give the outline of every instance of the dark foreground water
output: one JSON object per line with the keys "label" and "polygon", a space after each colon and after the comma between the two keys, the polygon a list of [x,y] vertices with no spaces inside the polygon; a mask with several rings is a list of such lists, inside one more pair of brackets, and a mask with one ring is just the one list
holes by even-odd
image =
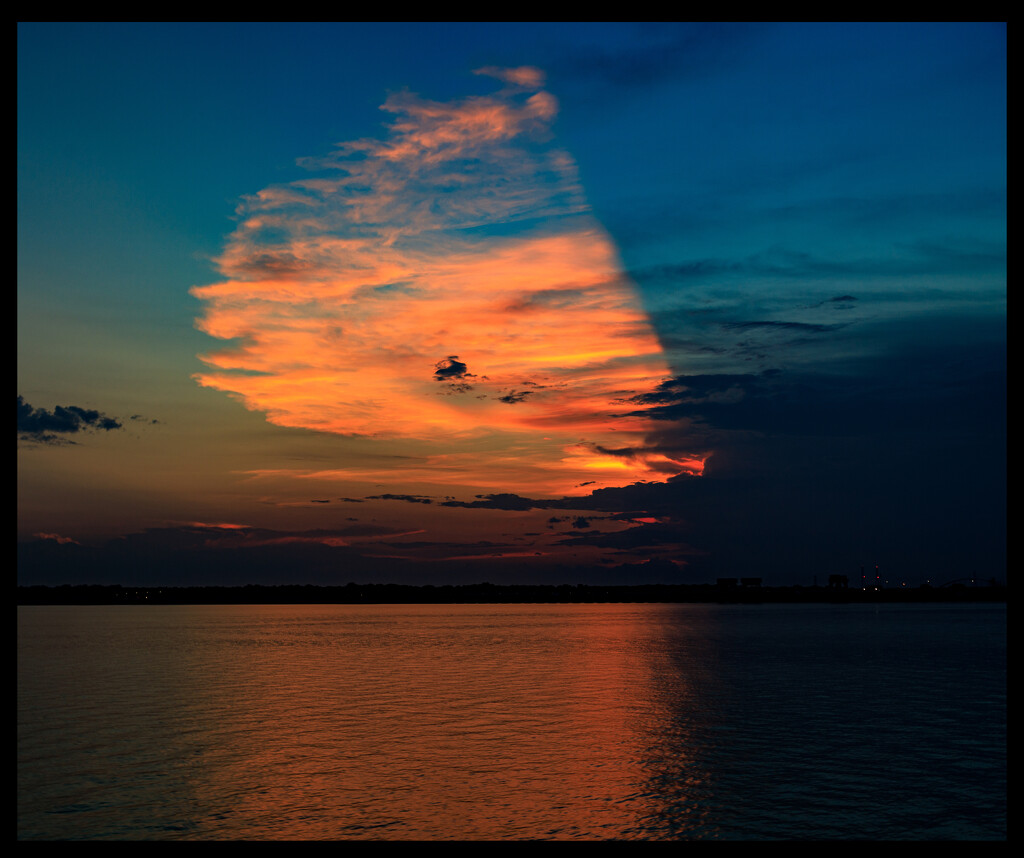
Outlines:
{"label": "dark foreground water", "polygon": [[603,604],[582,605],[18,607],[18,839],[584,839],[1006,839],[1006,605],[711,605]]}

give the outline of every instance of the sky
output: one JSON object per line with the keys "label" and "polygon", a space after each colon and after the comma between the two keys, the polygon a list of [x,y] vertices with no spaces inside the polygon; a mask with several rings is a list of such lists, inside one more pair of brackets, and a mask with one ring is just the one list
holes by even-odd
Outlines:
{"label": "sky", "polygon": [[743,576],[782,586],[824,584],[831,573],[903,587],[1006,577],[1006,23],[588,23],[18,24],[18,583],[147,585],[412,583],[689,584]]}

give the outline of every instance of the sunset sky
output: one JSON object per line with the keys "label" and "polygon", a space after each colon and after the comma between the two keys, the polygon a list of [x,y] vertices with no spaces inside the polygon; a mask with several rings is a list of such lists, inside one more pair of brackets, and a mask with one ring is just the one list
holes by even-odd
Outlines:
{"label": "sunset sky", "polygon": [[1006,24],[19,24],[18,28],[18,526],[20,583],[222,584],[269,583],[702,583],[723,576],[762,576],[766,584],[810,584],[877,565],[890,586],[1006,577]]}

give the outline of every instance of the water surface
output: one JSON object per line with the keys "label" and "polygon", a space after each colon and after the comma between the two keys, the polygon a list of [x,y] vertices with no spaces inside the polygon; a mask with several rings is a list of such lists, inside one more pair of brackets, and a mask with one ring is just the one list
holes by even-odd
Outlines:
{"label": "water surface", "polygon": [[584,839],[1004,839],[1006,834],[1006,605],[532,605],[28,606],[18,607],[18,839]]}

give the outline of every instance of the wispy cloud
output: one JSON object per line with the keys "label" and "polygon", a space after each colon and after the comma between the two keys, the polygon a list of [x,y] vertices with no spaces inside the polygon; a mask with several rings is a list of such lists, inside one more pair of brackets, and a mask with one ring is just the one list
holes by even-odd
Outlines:
{"label": "wispy cloud", "polygon": [[528,66],[513,68],[507,68],[488,66],[474,70],[474,74],[490,76],[502,81],[510,86],[530,90],[539,90],[544,87],[546,77],[543,70]]}
{"label": "wispy cloud", "polygon": [[632,40],[617,43],[615,47],[585,46],[569,46],[557,66],[558,72],[571,77],[578,77],[591,84],[598,82],[601,93],[628,93],[640,89],[646,92],[664,80],[701,76],[730,66],[743,59],[744,50],[766,25],[705,22],[676,22],[670,23],[622,25],[634,27]]}
{"label": "wispy cloud", "polygon": [[37,539],[44,540],[50,540],[56,543],[64,545],[71,544],[77,545],[81,543],[73,538],[54,533],[39,532],[39,533],[34,534]]}
{"label": "wispy cloud", "polygon": [[[238,207],[239,224],[218,261],[224,281],[191,290],[205,304],[198,328],[233,345],[201,357],[210,369],[195,375],[199,383],[228,393],[275,424],[324,432],[443,444],[445,451],[427,458],[434,482],[449,482],[452,464],[474,484],[510,485],[501,459],[514,449],[513,468],[529,475],[517,488],[558,492],[595,477],[608,485],[653,474],[642,457],[620,458],[599,451],[640,444],[651,421],[615,405],[669,375],[661,348],[609,237],[589,212],[572,158],[550,141],[557,105],[536,68],[477,70],[506,84],[497,94],[446,102],[429,101],[407,92],[391,95],[382,107],[391,117],[386,137],[342,143],[327,157],[301,162],[317,175],[253,194]],[[491,453],[451,450],[461,439],[494,437]],[[661,456],[657,471],[673,469]]]}

